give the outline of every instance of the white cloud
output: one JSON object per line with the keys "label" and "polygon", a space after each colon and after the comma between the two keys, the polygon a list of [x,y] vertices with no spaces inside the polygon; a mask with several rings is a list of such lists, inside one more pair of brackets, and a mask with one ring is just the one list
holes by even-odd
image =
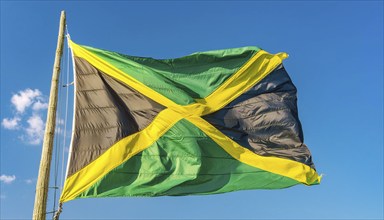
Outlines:
{"label": "white cloud", "polygon": [[41,99],[41,93],[38,89],[34,89],[34,90],[28,88],[22,91],[20,91],[16,94],[13,95],[11,99],[11,102],[15,107],[18,113],[23,113],[27,107],[32,106],[30,105],[38,99],[38,98]]}
{"label": "white cloud", "polygon": [[55,133],[60,135],[63,134],[63,129],[60,127],[56,127],[55,132]]}
{"label": "white cloud", "polygon": [[26,178],[25,183],[30,184],[32,184],[34,181],[34,179],[27,179]]}
{"label": "white cloud", "polygon": [[59,135],[63,135],[64,133],[64,119],[62,119],[58,117],[56,119],[56,124],[55,133]]}
{"label": "white cloud", "polygon": [[12,117],[3,118],[1,122],[2,127],[6,129],[13,130],[18,130],[19,134],[19,138],[24,142],[28,144],[37,145],[41,143],[43,138],[45,124],[41,116],[45,115],[45,111],[48,107],[48,104],[45,99],[41,91],[37,89],[33,89],[27,88],[19,91],[11,97],[11,105],[15,110]]}
{"label": "white cloud", "polygon": [[9,176],[5,175],[1,175],[0,177],[0,181],[5,183],[8,184],[12,183],[16,178],[16,177],[15,175]]}
{"label": "white cloud", "polygon": [[2,194],[0,194],[0,199],[6,199],[6,196]]}
{"label": "white cloud", "polygon": [[64,125],[64,119],[58,118],[57,117],[56,124],[60,125]]}
{"label": "white cloud", "polygon": [[19,123],[21,120],[21,118],[17,117],[15,117],[11,119],[7,118],[4,118],[2,121],[2,126],[7,129],[11,130],[15,130],[19,128]]}
{"label": "white cloud", "polygon": [[44,128],[45,126],[43,121],[39,115],[33,115],[27,120],[28,126],[25,130],[27,135],[27,143],[34,145],[37,145],[41,143],[44,135]]}
{"label": "white cloud", "polygon": [[42,109],[47,109],[48,107],[48,103],[42,102],[39,100],[33,104],[32,109],[35,111],[44,110]]}

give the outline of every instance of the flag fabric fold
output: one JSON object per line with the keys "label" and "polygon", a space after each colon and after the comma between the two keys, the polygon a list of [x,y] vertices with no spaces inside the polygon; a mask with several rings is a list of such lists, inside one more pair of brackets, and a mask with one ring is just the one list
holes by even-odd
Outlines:
{"label": "flag fabric fold", "polygon": [[303,142],[303,134],[297,111],[296,89],[282,64],[287,54],[270,54],[256,47],[247,47],[196,53],[181,58],[161,60],[156,59],[130,56],[76,44],[70,41],[75,67],[75,99],[74,126],[66,179],[60,201],[65,202],[77,198],[131,196],[196,195],[220,193],[250,189],[279,189],[299,184],[312,185],[320,183],[320,178],[315,169],[310,152]]}

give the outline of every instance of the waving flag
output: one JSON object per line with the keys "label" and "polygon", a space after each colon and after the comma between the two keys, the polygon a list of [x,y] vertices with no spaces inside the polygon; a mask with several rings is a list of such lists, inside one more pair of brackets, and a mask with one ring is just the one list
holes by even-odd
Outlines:
{"label": "waving flag", "polygon": [[289,187],[298,184],[312,185],[320,183],[320,178],[316,172],[309,150],[303,142],[302,128],[298,118],[296,99],[296,89],[282,65],[282,60],[288,56],[284,53],[270,54],[256,47],[247,47],[196,53],[181,58],[162,60],[131,56],[75,44],[70,42],[75,64],[75,120],[67,176],[61,198],[62,203],[76,198],[95,197],[183,195],[202,194],[211,194],[250,189],[276,189]]}

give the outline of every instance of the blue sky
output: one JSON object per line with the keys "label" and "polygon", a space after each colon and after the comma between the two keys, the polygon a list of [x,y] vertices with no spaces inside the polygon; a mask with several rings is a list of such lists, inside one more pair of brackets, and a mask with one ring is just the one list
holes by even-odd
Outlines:
{"label": "blue sky", "polygon": [[[79,199],[64,204],[62,219],[127,219],[131,218],[182,219],[312,219],[383,219],[383,1],[377,1],[221,1],[198,2],[114,1],[53,2],[1,1],[1,87],[1,122],[0,219],[29,219],[32,215],[35,187],[41,152],[41,141],[56,45],[60,10],[66,10],[69,31],[73,40],[77,43],[133,55],[160,58],[173,58],[200,51],[247,46],[258,46],[272,53],[287,52],[291,56],[283,62],[298,90],[298,101],[300,118],[304,128],[305,142],[311,150],[318,172],[324,174],[322,184],[314,187],[298,186],[282,190],[266,190],[244,191],[210,196],[98,199]],[[63,136],[63,126],[60,122],[58,136]],[[49,198],[49,208],[53,203],[52,191]]]}

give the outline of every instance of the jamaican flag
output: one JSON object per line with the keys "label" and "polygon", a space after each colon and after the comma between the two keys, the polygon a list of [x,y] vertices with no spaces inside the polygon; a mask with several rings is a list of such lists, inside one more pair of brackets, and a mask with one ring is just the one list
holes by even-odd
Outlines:
{"label": "jamaican flag", "polygon": [[320,178],[316,172],[309,150],[303,142],[302,128],[298,118],[296,90],[282,64],[288,54],[282,53],[274,55],[255,47],[246,47],[195,53],[181,58],[173,59],[158,59],[130,56],[76,44],[70,41],[75,67],[75,102],[74,125],[66,179],[60,202],[65,202],[76,198],[130,196],[170,196],[224,193],[237,190],[258,189],[276,189],[289,187],[298,184],[312,185],[320,183]]}

